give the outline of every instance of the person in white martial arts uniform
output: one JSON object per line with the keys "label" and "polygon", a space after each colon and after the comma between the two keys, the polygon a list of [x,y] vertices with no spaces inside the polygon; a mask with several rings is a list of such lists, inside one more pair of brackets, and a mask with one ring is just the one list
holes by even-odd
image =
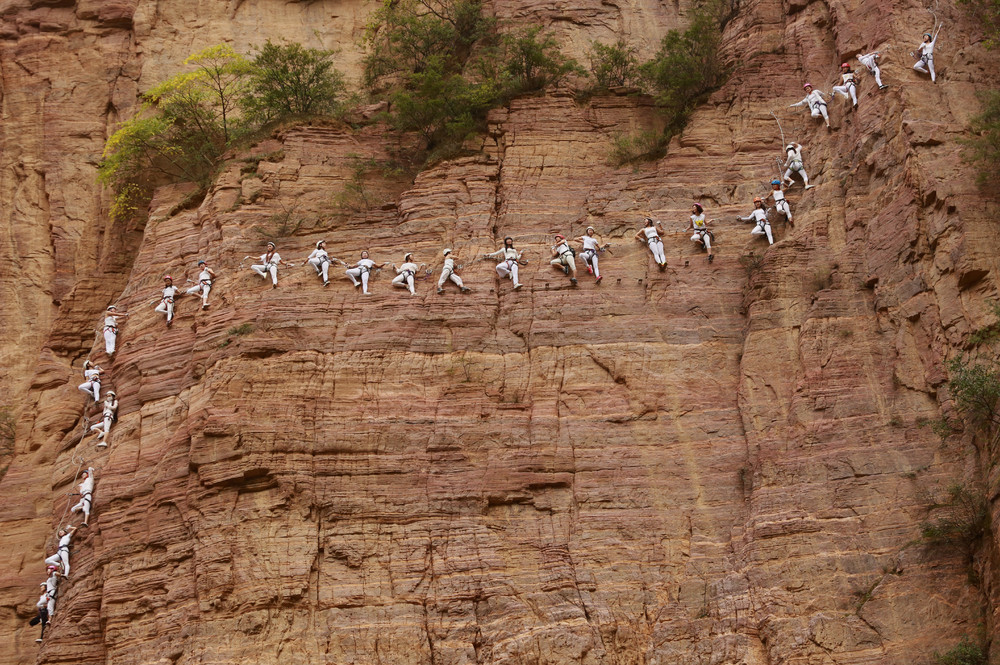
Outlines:
{"label": "person in white martial arts uniform", "polygon": [[751,234],[756,236],[765,235],[770,245],[774,242],[770,223],[768,219],[766,209],[762,200],[759,196],[754,199],[754,209],[751,214],[746,217],[737,216],[737,220],[743,222],[756,222],[755,228],[751,230]]}
{"label": "person in white martial arts uniform", "polygon": [[85,360],[83,368],[85,383],[78,385],[78,389],[94,397],[95,402],[100,402],[100,397],[101,375],[104,371],[99,365],[93,364],[88,360]]}
{"label": "person in white martial arts uniform", "polygon": [[782,190],[782,184],[780,180],[775,179],[771,181],[772,191],[766,196],[773,199],[777,211],[785,216],[789,224],[793,224],[793,217],[788,203]]}
{"label": "person in white martial arts uniform", "polygon": [[[369,295],[368,286],[371,270],[376,267],[376,263],[370,259],[368,251],[362,251],[360,260],[353,266],[346,270],[345,274],[349,277],[355,287],[361,286],[364,295]],[[377,267],[383,268],[390,263],[386,262]]]}
{"label": "person in white martial arts uniform", "polygon": [[311,253],[307,259],[307,263],[315,269],[318,276],[322,278],[324,287],[328,287],[330,283],[329,276],[329,268],[332,262],[337,262],[346,265],[342,260],[330,257],[326,248],[326,243],[323,239],[316,243],[316,247]]}
{"label": "person in white martial arts uniform", "polygon": [[70,509],[70,513],[83,512],[83,519],[82,526],[89,526],[89,520],[92,507],[92,503],[94,484],[94,470],[91,466],[87,471],[83,472],[81,482],[78,486],[78,492],[80,497],[80,501]]}
{"label": "person in white martial arts uniform", "polygon": [[117,337],[119,331],[117,317],[127,317],[128,313],[118,313],[116,305],[111,305],[107,308],[103,328],[103,335],[105,342],[107,355],[111,356],[115,353]]}
{"label": "person in white martial arts uniform", "polygon": [[933,51],[940,31],[943,26],[942,22],[935,27],[933,34],[929,33],[924,33],[922,41],[918,46],[915,53],[913,55],[919,58],[912,68],[918,71],[930,74],[932,82],[936,82],[936,75],[934,65]]}
{"label": "person in white martial arts uniform", "polygon": [[797,172],[802,178],[806,189],[812,188],[815,185],[810,185],[808,177],[803,165],[802,146],[797,143],[790,143],[786,148],[786,159],[785,164],[786,170],[783,178],[789,186],[793,185],[792,174]]}
{"label": "person in white martial arts uniform", "polygon": [[810,83],[805,83],[803,87],[806,93],[806,97],[798,103],[789,105],[789,108],[801,106],[807,106],[810,110],[811,116],[815,118],[822,117],[829,129],[830,125],[826,101],[824,99],[824,92],[813,89]]}
{"label": "person in white martial arts uniform", "polygon": [[70,541],[77,527],[68,526],[58,531],[58,548],[56,553],[46,558],[43,562],[48,565],[62,565],[61,574],[65,577],[69,577],[70,567]]}
{"label": "person in white martial arts uniform", "polygon": [[856,91],[856,81],[854,72],[850,68],[849,63],[844,62],[841,66],[842,85],[832,87],[834,95],[840,94],[847,98],[849,97],[853,103],[853,107],[857,108],[858,103]]}
{"label": "person in white martial arts uniform", "polygon": [[164,285],[161,299],[159,304],[154,311],[166,314],[166,324],[168,328],[172,325],[174,314],[174,301],[181,293],[180,289],[173,285],[172,278],[170,275],[164,275]]}
{"label": "person in white martial arts uniform", "polygon": [[498,258],[503,259],[496,266],[496,271],[501,279],[509,276],[513,283],[513,289],[516,290],[520,289],[522,285],[518,279],[518,266],[521,259],[522,253],[515,248],[512,237],[505,237],[504,242],[504,246],[492,253],[485,255],[485,258]]}
{"label": "person in white martial arts uniform", "polygon": [[99,448],[105,448],[108,444],[106,437],[109,432],[111,425],[116,418],[118,406],[118,402],[116,394],[113,390],[108,390],[105,396],[103,404],[102,421],[95,424],[90,427],[90,431],[96,431],[98,436],[99,441],[96,446]]}
{"label": "person in white martial arts uniform", "polygon": [[586,230],[585,235],[575,238],[574,241],[582,243],[583,247],[581,255],[584,260],[589,274],[595,275],[595,283],[599,285],[602,279],[599,269],[599,261],[598,254],[606,249],[609,245],[602,245],[602,240],[600,236],[597,236],[594,227],[590,226]]}
{"label": "person in white martial arts uniform", "polygon": [[200,270],[196,285],[186,290],[186,294],[200,294],[203,300],[202,309],[205,309],[209,307],[208,299],[214,280],[216,276],[214,272],[207,264],[205,260],[198,260],[198,267]]}
{"label": "person in white martial arts uniform", "polygon": [[472,290],[468,287],[464,286],[462,279],[456,273],[455,259],[452,255],[452,250],[449,248],[443,251],[444,259],[444,264],[437,287],[437,293],[440,294],[444,292],[444,286],[447,281],[451,281],[459,287],[462,293],[467,293]]}
{"label": "person in white martial arts uniform", "polygon": [[563,271],[565,275],[569,275],[571,284],[576,286],[578,282],[576,275],[576,261],[575,252],[570,246],[562,234],[556,234],[554,238],[555,243],[551,248],[551,253],[552,259],[549,264]]}
{"label": "person in white martial arts uniform", "polygon": [[54,616],[59,580],[58,566],[49,564],[46,568],[46,572],[50,575],[41,585],[45,588],[44,594],[46,599],[46,607],[48,618]]}
{"label": "person in white martial arts uniform", "polygon": [[393,279],[391,283],[394,286],[408,289],[411,296],[416,295],[414,285],[415,273],[426,265],[422,264],[418,265],[412,261],[412,253],[405,253],[402,265],[397,268],[393,263],[393,267],[396,271],[397,275]]}
{"label": "person in white martial arts uniform", "polygon": [[712,242],[714,235],[708,228],[708,224],[716,220],[706,220],[703,207],[700,203],[694,203],[692,207],[692,213],[690,217],[690,224],[684,231],[694,231],[691,240],[700,244],[708,251],[708,263],[714,262],[714,255],[712,246]]}
{"label": "person in white martial arts uniform", "polygon": [[878,63],[880,58],[880,53],[876,51],[871,53],[856,56],[859,62],[869,70],[874,76],[879,89],[882,90],[889,86],[883,84],[881,79],[880,70]]}
{"label": "person in white martial arts uniform", "polygon": [[45,629],[47,627],[49,619],[48,606],[50,601],[47,592],[43,591],[36,604],[37,612],[36,616],[29,621],[29,625],[33,626],[41,624],[41,632],[39,637],[34,642],[39,643],[43,641]]}
{"label": "person in white martial arts uniform", "polygon": [[666,262],[661,235],[665,233],[660,222],[654,222],[653,218],[645,217],[645,226],[634,236],[638,240],[644,240],[652,253],[655,261],[662,272],[666,267]]}
{"label": "person in white martial arts uniform", "polygon": [[260,264],[251,265],[251,269],[263,278],[266,279],[269,273],[272,280],[272,288],[277,288],[277,273],[278,265],[292,265],[283,261],[280,256],[276,251],[276,245],[272,242],[268,242],[266,248],[266,252],[260,256]]}

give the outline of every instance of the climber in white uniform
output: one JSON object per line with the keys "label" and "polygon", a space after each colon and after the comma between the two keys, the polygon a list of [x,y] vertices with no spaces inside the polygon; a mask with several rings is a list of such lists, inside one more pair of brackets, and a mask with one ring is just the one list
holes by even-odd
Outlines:
{"label": "climber in white uniform", "polygon": [[118,313],[116,305],[111,305],[107,307],[103,328],[103,334],[105,342],[107,355],[111,356],[115,353],[118,330],[118,326],[117,317],[127,317],[128,313]]}
{"label": "climber in white uniform", "polygon": [[913,55],[919,58],[912,68],[923,73],[930,73],[932,82],[936,82],[936,77],[933,58],[933,51],[940,31],[944,23],[939,23],[933,31],[933,35],[930,33],[924,33],[922,41],[918,46],[916,51]]}
{"label": "climber in white uniform", "polygon": [[867,68],[874,76],[879,89],[882,90],[888,87],[882,83],[878,62],[880,58],[880,53],[876,51],[868,54],[864,54],[856,56],[859,62]]}
{"label": "climber in white uniform", "polygon": [[444,284],[449,280],[458,286],[462,293],[467,293],[472,290],[464,285],[462,279],[455,272],[456,268],[454,259],[451,255],[453,251],[449,248],[443,251],[444,259],[444,264],[437,287],[437,293],[440,294],[444,292]]}
{"label": "climber in white uniform", "polygon": [[88,360],[85,360],[83,368],[85,382],[77,386],[80,390],[94,397],[95,403],[100,401],[100,397],[101,375],[104,371],[99,365],[93,364]]}
{"label": "climber in white uniform", "polygon": [[583,247],[581,254],[585,261],[587,267],[588,273],[595,275],[595,283],[600,284],[602,277],[599,271],[599,265],[598,254],[607,249],[608,245],[602,245],[601,238],[597,236],[594,227],[587,227],[585,235],[575,238],[574,241],[582,243]]}
{"label": "climber in white uniform", "polygon": [[774,242],[770,223],[768,219],[766,209],[762,200],[759,196],[754,199],[754,209],[751,214],[746,217],[741,217],[737,216],[737,221],[748,222],[755,222],[756,226],[751,230],[751,234],[756,236],[765,235],[770,245]]}
{"label": "climber in white uniform", "polygon": [[805,185],[805,189],[809,189],[815,185],[809,185],[808,176],[803,166],[802,147],[799,143],[790,143],[786,148],[786,153],[787,157],[785,163],[786,170],[783,178],[789,186],[793,185],[792,174],[796,172],[801,176]]}
{"label": "climber in white uniform", "polygon": [[774,199],[775,209],[785,216],[789,224],[793,224],[793,217],[788,203],[782,190],[781,180],[775,179],[771,181],[772,190],[767,197]]}
{"label": "climber in white uniform", "polygon": [[92,505],[92,498],[95,480],[93,466],[82,473],[82,481],[78,486],[80,501],[69,510],[73,513],[83,511],[83,519],[82,526],[88,526]]}
{"label": "climber in white uniform", "polygon": [[62,565],[61,573],[64,577],[68,577],[70,570],[70,542],[76,527],[68,526],[58,531],[59,540],[57,552],[43,560],[46,565]]}
{"label": "climber in white uniform", "polygon": [[645,217],[645,226],[634,236],[638,240],[644,240],[652,253],[659,268],[662,272],[666,267],[666,262],[661,235],[665,233],[660,222],[654,222],[653,218]]}
{"label": "climber in white uniform", "polygon": [[394,286],[408,289],[410,295],[415,295],[414,280],[416,272],[426,266],[422,262],[419,266],[412,261],[412,253],[405,253],[402,265],[397,268],[393,263],[393,267],[396,271],[397,275],[393,279],[391,283]]}
{"label": "climber in white uniform", "polygon": [[822,116],[828,128],[830,127],[827,105],[824,99],[824,92],[817,90],[813,90],[810,83],[805,83],[803,87],[806,93],[806,97],[798,103],[789,105],[789,108],[801,106],[807,106],[810,110],[812,117],[817,118]]}
{"label": "climber in white uniform", "polygon": [[207,264],[204,260],[198,260],[198,267],[200,270],[197,285],[186,290],[187,294],[200,294],[203,300],[202,309],[208,308],[208,298],[213,283],[216,276],[213,270]]}
{"label": "climber in white uniform", "polygon": [[329,268],[332,262],[337,262],[346,265],[342,260],[330,257],[326,249],[326,243],[323,239],[316,243],[316,247],[311,253],[307,259],[308,264],[314,268],[318,276],[322,278],[324,287],[328,287],[330,283],[329,276]]}
{"label": "climber in white uniform", "polygon": [[846,98],[850,97],[853,103],[853,107],[857,108],[858,102],[856,92],[856,81],[854,73],[850,68],[849,63],[844,62],[841,66],[842,85],[832,87],[834,95],[840,94]]}
{"label": "climber in white uniform", "polygon": [[[364,294],[368,295],[368,286],[371,270],[376,267],[376,263],[370,259],[368,251],[362,251],[360,260],[352,267],[346,270],[346,274],[351,280],[355,287],[361,286]],[[384,267],[390,263],[385,262],[378,267]]]}
{"label": "climber in white uniform", "polygon": [[103,406],[102,421],[91,426],[90,431],[97,431],[99,441],[96,446],[102,449],[108,445],[106,437],[109,432],[111,424],[115,420],[118,407],[118,402],[116,394],[113,390],[108,390],[104,399]]}
{"label": "climber in white uniform", "polygon": [[37,611],[37,615],[29,621],[29,625],[33,626],[41,624],[41,630],[40,637],[36,638],[35,642],[39,643],[43,641],[45,629],[48,625],[49,615],[47,608],[50,602],[47,592],[43,591],[36,604]]}
{"label": "climber in white uniform", "polygon": [[58,588],[59,579],[58,566],[49,564],[46,569],[50,576],[44,582],[39,585],[45,587],[44,597],[46,598],[46,608],[48,617],[51,618],[54,614]]}
{"label": "climber in white uniform", "polygon": [[716,220],[706,220],[703,207],[700,203],[694,203],[692,207],[692,213],[690,217],[690,223],[685,232],[690,230],[694,232],[690,240],[699,243],[708,251],[708,263],[714,262],[714,256],[712,246],[712,242],[714,235],[708,228],[708,224]]}
{"label": "climber in white uniform", "polygon": [[260,256],[260,264],[251,265],[251,269],[266,280],[269,272],[272,282],[272,288],[277,288],[277,269],[279,264],[284,265],[292,265],[283,261],[280,256],[276,251],[276,245],[272,242],[268,242],[266,248],[266,252]]}
{"label": "climber in white uniform", "polygon": [[166,313],[166,324],[169,328],[172,324],[174,313],[174,301],[181,293],[180,289],[174,286],[170,274],[163,277],[164,282],[164,286],[160,304],[155,308],[155,312]]}
{"label": "climber in white uniform", "polygon": [[485,255],[485,258],[499,258],[503,260],[496,265],[496,271],[501,279],[509,276],[513,282],[513,290],[520,289],[522,285],[518,280],[518,264],[523,253],[514,248],[513,239],[510,237],[505,237],[504,242],[504,246],[495,252]]}
{"label": "climber in white uniform", "polygon": [[563,271],[565,275],[569,275],[571,284],[575,286],[578,282],[576,275],[576,263],[575,252],[570,246],[562,234],[556,234],[554,238],[555,243],[551,248],[551,253],[552,259],[549,264]]}

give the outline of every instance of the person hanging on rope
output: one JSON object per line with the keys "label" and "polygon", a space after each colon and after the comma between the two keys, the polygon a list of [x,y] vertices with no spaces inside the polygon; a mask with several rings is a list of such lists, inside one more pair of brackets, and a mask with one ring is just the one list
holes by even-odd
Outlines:
{"label": "person hanging on rope", "polygon": [[329,257],[326,247],[326,240],[321,240],[316,243],[316,247],[311,253],[307,259],[307,263],[315,269],[318,276],[322,278],[324,288],[330,285],[328,270],[332,262],[337,262],[346,265],[342,260]]}
{"label": "person hanging on rope", "polygon": [[102,449],[108,445],[107,435],[109,432],[111,424],[115,421],[118,407],[118,402],[116,394],[113,390],[108,390],[105,396],[103,404],[102,421],[95,424],[90,427],[90,431],[97,431],[98,440],[97,447]]}
{"label": "person hanging on rope", "polygon": [[824,92],[813,89],[810,83],[805,83],[803,87],[806,93],[806,97],[798,103],[789,105],[789,108],[801,106],[807,106],[810,110],[812,117],[817,118],[822,116],[828,128],[830,127],[827,105],[824,99]]}
{"label": "person hanging on rope", "polygon": [[910,53],[915,57],[919,57],[918,61],[914,64],[913,69],[919,72],[930,74],[932,82],[936,82],[936,75],[934,66],[933,51],[940,31],[943,26],[943,21],[934,28],[933,33],[924,33],[922,41],[918,46],[916,52]]}
{"label": "person hanging on rope", "polygon": [[203,301],[202,310],[209,308],[208,299],[212,285],[216,276],[213,270],[207,264],[205,260],[199,260],[197,265],[200,271],[196,285],[186,290],[187,294],[200,294]]}
{"label": "person hanging on rope", "polygon": [[444,264],[437,287],[437,294],[443,294],[445,283],[450,280],[460,288],[461,293],[468,293],[472,290],[463,284],[461,277],[456,274],[455,259],[451,256],[452,250],[448,248],[443,251],[444,259]]}
{"label": "person hanging on rope", "polygon": [[[345,274],[349,277],[355,287],[361,286],[364,295],[369,295],[368,286],[371,270],[376,267],[376,263],[370,259],[368,251],[362,251],[360,260],[353,266],[347,269]],[[386,262],[377,267],[382,268],[390,264]]]}
{"label": "person hanging on rope", "polygon": [[70,542],[73,534],[77,527],[67,526],[58,531],[58,548],[56,553],[46,558],[43,562],[48,565],[61,565],[61,573],[63,577],[68,577],[70,570]]}
{"label": "person hanging on rope", "polygon": [[771,180],[772,191],[768,193],[767,198],[771,198],[774,200],[775,208],[778,212],[784,215],[790,225],[793,223],[793,217],[788,203],[782,190],[782,182],[778,179]]}
{"label": "person hanging on rope", "polygon": [[635,240],[644,240],[652,253],[660,271],[664,271],[667,265],[662,242],[661,235],[665,234],[662,225],[659,221],[654,222],[653,218],[645,217],[645,226],[636,233]]}
{"label": "person hanging on rope", "polygon": [[94,397],[95,403],[100,401],[101,374],[105,371],[97,364],[92,364],[90,360],[85,360],[83,368],[85,382],[79,385],[78,389]]}
{"label": "person hanging on rope", "polygon": [[835,86],[831,89],[835,97],[838,93],[846,98],[850,98],[853,103],[853,108],[857,109],[858,103],[856,89],[856,81],[854,72],[850,68],[849,63],[844,62],[841,66],[842,85]]}
{"label": "person hanging on rope", "polygon": [[694,231],[691,241],[699,243],[705,248],[708,253],[708,262],[712,263],[714,259],[712,244],[715,235],[708,229],[708,225],[716,220],[706,220],[703,206],[698,203],[694,203],[692,207],[689,226],[684,231]]}
{"label": "person hanging on rope", "polygon": [[569,275],[571,284],[575,287],[578,282],[576,275],[576,263],[575,252],[570,246],[562,234],[556,234],[554,238],[555,243],[551,248],[551,253],[552,259],[549,264],[563,271],[565,275]]}
{"label": "person hanging on rope", "polygon": [[859,62],[869,70],[874,76],[879,89],[880,90],[885,90],[888,86],[883,84],[881,78],[879,65],[880,53],[876,51],[869,53],[856,56]]}
{"label": "person hanging on rope", "polygon": [[47,627],[49,619],[48,607],[51,601],[46,591],[43,591],[36,604],[37,612],[36,616],[29,621],[29,625],[33,626],[41,624],[41,632],[39,637],[34,642],[39,643],[43,642],[45,629]]}
{"label": "person hanging on rope", "polygon": [[786,160],[784,164],[786,168],[783,178],[787,183],[789,187],[793,185],[792,174],[797,173],[800,175],[805,185],[805,189],[809,189],[815,186],[809,184],[808,176],[803,166],[802,147],[800,144],[792,142],[786,146]]}
{"label": "person hanging on rope", "polygon": [[172,278],[169,274],[163,277],[164,285],[161,299],[159,304],[154,311],[166,314],[166,324],[169,329],[172,324],[174,313],[174,302],[175,298],[180,296],[181,292],[180,289],[173,285]]}
{"label": "person hanging on rope", "polygon": [[[43,593],[36,607],[44,611],[44,621],[40,610],[39,616],[37,621],[30,622],[30,625],[35,625],[42,622],[42,635],[35,641],[38,642],[42,641],[46,624],[51,620],[55,612],[59,580],[58,566],[54,565],[48,565],[46,570],[49,575],[47,579],[39,585],[44,587]],[[44,598],[44,606],[40,605]]]}
{"label": "person hanging on rope", "polygon": [[109,357],[115,354],[117,337],[119,329],[117,319],[117,317],[128,317],[128,313],[118,313],[116,305],[111,305],[107,307],[103,328],[103,334],[106,348],[106,352]]}
{"label": "person hanging on rope", "polygon": [[293,265],[283,261],[280,256],[276,251],[276,245],[272,242],[267,242],[265,253],[260,256],[260,264],[251,265],[251,269],[266,280],[269,272],[272,282],[272,288],[277,288],[277,270],[279,264],[288,266]]}
{"label": "person hanging on rope", "polygon": [[770,245],[773,245],[773,237],[771,227],[763,200],[759,197],[754,197],[754,209],[751,214],[746,217],[736,217],[737,220],[743,222],[756,222],[755,228],[751,230],[751,235],[757,236],[761,235],[765,235]]}
{"label": "person hanging on rope", "polygon": [[595,283],[600,285],[602,278],[599,269],[599,265],[598,254],[606,250],[611,244],[604,244],[602,247],[602,239],[596,233],[594,227],[588,226],[584,235],[576,238],[573,241],[582,243],[583,247],[581,255],[584,259],[589,274],[595,275]]}
{"label": "person hanging on rope", "polygon": [[513,289],[516,290],[520,289],[522,285],[518,279],[518,266],[523,253],[519,251],[514,247],[514,243],[512,237],[504,237],[504,246],[492,253],[484,255],[484,258],[498,258],[503,259],[496,266],[496,271],[501,279],[509,276],[513,283]]}
{"label": "person hanging on rope", "polygon": [[402,265],[397,268],[393,263],[393,267],[396,271],[397,275],[392,280],[391,285],[402,288],[407,288],[411,296],[416,295],[414,285],[414,278],[416,273],[427,265],[422,262],[419,266],[412,261],[412,253],[405,253]]}
{"label": "person hanging on rope", "polygon": [[95,480],[93,466],[82,473],[82,481],[78,486],[80,501],[70,509],[70,513],[83,512],[83,521],[81,526],[86,527],[88,526],[92,505],[92,498]]}

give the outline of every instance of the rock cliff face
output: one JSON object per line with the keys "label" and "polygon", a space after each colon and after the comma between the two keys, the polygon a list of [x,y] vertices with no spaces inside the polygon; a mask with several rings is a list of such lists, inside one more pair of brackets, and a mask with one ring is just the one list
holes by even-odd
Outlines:
{"label": "rock cliff face", "polygon": [[[974,330],[991,321],[986,301],[997,296],[995,206],[974,189],[955,140],[973,111],[973,90],[995,82],[997,59],[985,53],[959,11],[945,5],[937,86],[913,73],[906,51],[930,19],[917,3],[748,2],[726,30],[725,49],[736,70],[659,162],[630,170],[605,165],[611,136],[657,122],[649,103],[637,97],[601,96],[583,104],[559,93],[519,100],[493,114],[479,155],[441,163],[408,179],[367,178],[371,201],[348,205],[336,197],[352,174],[350,155],[387,159],[394,146],[382,128],[297,127],[253,148],[259,165],[234,160],[202,202],[177,211],[186,189],[163,188],[142,225],[111,224],[93,174],[105,137],[134,106],[137,92],[173,73],[186,54],[225,39],[243,50],[267,37],[342,48],[349,71],[360,56],[355,45],[369,7],[359,2],[22,2],[0,7],[2,124],[3,378],[18,419],[15,457],[1,483],[1,662],[130,663],[914,663],[1000,622],[995,540],[978,553],[982,578],[972,585],[964,553],[922,545],[919,524],[951,484],[984,469],[967,432],[943,440],[921,422],[953,414],[945,365]],[[549,24],[578,57],[592,40],[628,33],[648,54],[665,30],[682,22],[680,7],[650,3],[510,3],[494,4],[498,17]],[[80,464],[98,466],[94,519],[74,540],[72,574],[40,651],[26,622]],[[785,139],[802,142],[814,190],[790,192],[796,225],[780,225],[770,250],[734,220],[775,173],[782,142],[771,109],[781,118]],[[887,46],[884,93],[863,77],[859,110],[831,102],[833,132],[784,106],[799,99],[802,79],[827,88],[847,55]],[[434,268],[412,297],[378,273],[366,297],[339,276],[326,290],[302,260],[320,238],[340,258],[399,262],[407,250]],[[103,361],[122,403],[108,450],[78,441],[85,422],[79,367],[87,355]],[[575,290],[546,260],[553,233],[580,235],[589,224],[611,242],[599,288],[585,273]],[[219,272],[209,311],[185,296],[171,330],[152,309],[164,272],[193,278],[199,256]],[[519,292],[476,257],[497,248],[508,234],[529,252]],[[717,220],[718,259],[711,265],[680,230],[695,199]],[[665,220],[668,269],[661,274],[634,235],[646,212]],[[112,363],[92,334],[109,302],[131,312]],[[269,237],[296,267],[282,270],[274,290],[247,268]],[[434,293],[444,247],[454,248],[472,294]]]}

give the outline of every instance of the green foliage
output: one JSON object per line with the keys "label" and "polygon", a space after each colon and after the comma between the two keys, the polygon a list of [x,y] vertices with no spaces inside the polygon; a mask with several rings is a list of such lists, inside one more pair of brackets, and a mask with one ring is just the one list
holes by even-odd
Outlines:
{"label": "green foliage", "polygon": [[969,128],[971,136],[961,141],[964,146],[963,157],[969,163],[978,167],[977,183],[983,186],[996,186],[998,173],[1000,175],[1000,90],[981,92],[977,95],[982,105],[982,111],[971,119]]}
{"label": "green foliage", "polygon": [[352,153],[347,155],[351,170],[351,174],[344,187],[333,199],[334,205],[339,209],[355,213],[366,211],[383,203],[385,199],[385,193],[384,188],[372,187],[367,176],[371,173],[375,173],[386,179],[398,178],[405,174],[405,169],[399,164],[395,162],[377,160],[373,157],[364,158],[359,155]]}
{"label": "green foliage", "polygon": [[552,35],[542,33],[540,25],[503,35],[503,51],[504,68],[507,78],[503,81],[504,97],[541,90],[551,85],[557,84],[571,73],[583,73],[575,60],[565,57],[560,51],[557,43]]}
{"label": "green foliage", "polygon": [[250,323],[243,323],[238,326],[234,326],[227,331],[227,334],[231,336],[244,336],[249,334],[253,332],[253,325]]}
{"label": "green foliage", "polygon": [[939,665],[988,665],[987,656],[981,647],[964,636],[960,643],[943,654],[936,652],[934,653],[935,662]]}
{"label": "green foliage", "polygon": [[958,0],[958,4],[966,7],[982,27],[986,38],[985,44],[988,49],[996,48],[1000,41],[1000,0]]}
{"label": "green foliage", "polygon": [[992,359],[974,361],[964,358],[955,358],[949,362],[949,389],[964,417],[974,426],[985,432],[992,432],[1000,420],[997,413],[998,400],[1000,400],[1000,363]]}
{"label": "green foliage", "polygon": [[638,60],[636,56],[638,50],[631,46],[623,39],[619,39],[615,44],[609,46],[594,41],[589,53],[590,67],[590,72],[595,81],[595,88],[599,90],[606,90],[613,87],[635,85],[640,81]]}
{"label": "green foliage", "polygon": [[666,155],[669,138],[662,132],[647,130],[632,133],[620,133],[612,137],[612,148],[608,158],[608,163],[616,167],[659,159]]}
{"label": "green foliage", "polygon": [[947,544],[963,546],[970,550],[991,529],[989,504],[984,490],[977,486],[967,487],[958,483],[948,488],[948,501],[931,507],[943,515],[935,520],[922,524],[921,533],[924,540],[932,544],[942,545]]}
{"label": "green foliage", "polygon": [[268,40],[257,52],[252,64],[246,94],[241,98],[246,115],[258,123],[263,123],[279,117],[333,113],[337,110],[339,100],[346,88],[343,76],[334,66],[333,51],[306,48],[296,43],[277,45]]}

